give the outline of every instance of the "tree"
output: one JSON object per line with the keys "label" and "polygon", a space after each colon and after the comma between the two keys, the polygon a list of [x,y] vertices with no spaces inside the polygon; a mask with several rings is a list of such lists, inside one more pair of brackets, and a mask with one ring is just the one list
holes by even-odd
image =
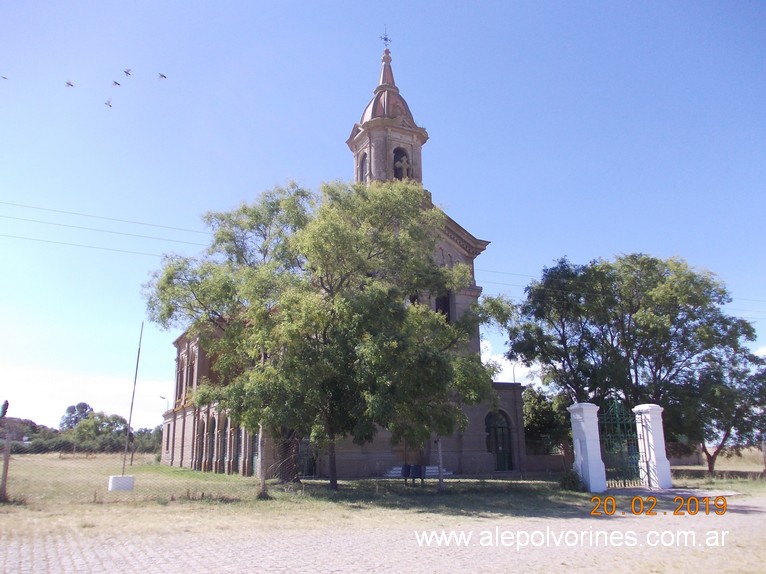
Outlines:
{"label": "tree", "polygon": [[[533,445],[532,449],[537,451],[541,454],[549,454],[553,448],[560,448],[569,442],[571,425],[569,419],[569,414],[566,408],[571,403],[566,395],[562,393],[551,396],[543,390],[528,385],[522,392],[524,432],[527,443]],[[562,451],[567,451],[566,446]]]}
{"label": "tree", "polygon": [[[265,410],[263,416],[252,409],[241,409],[238,405],[261,401],[263,397],[250,394],[238,396],[236,391],[246,384],[252,369],[268,370],[270,335],[274,329],[273,315],[282,286],[301,272],[302,262],[297,259],[288,242],[296,230],[304,226],[308,220],[314,198],[309,192],[292,183],[263,193],[255,204],[244,204],[230,212],[212,212],[205,215],[204,220],[214,231],[213,242],[201,258],[191,258],[169,255],[164,258],[162,267],[145,287],[149,317],[164,328],[180,327],[197,336],[213,363],[215,378],[199,391],[194,401],[201,405],[227,401],[221,392],[224,387],[238,383],[227,391],[232,419],[258,435],[260,454],[263,450],[264,421],[269,413],[271,420],[288,420],[291,406],[281,401],[260,403]],[[261,479],[259,497],[267,497],[265,456],[258,456],[259,467],[256,472]],[[284,434],[280,423],[268,429],[277,438]]]}
{"label": "tree", "polygon": [[507,355],[510,360],[521,361],[528,366],[539,364],[542,368],[543,382],[554,384],[569,395],[573,402],[583,401],[600,393],[590,385],[600,359],[595,351],[595,342],[587,296],[594,290],[591,285],[587,266],[574,265],[565,259],[560,259],[555,267],[543,269],[541,280],[531,283],[526,289],[527,299],[518,306],[518,314],[506,316],[505,327],[509,333],[510,347]]}
{"label": "tree", "polygon": [[741,354],[755,337],[754,327],[745,320],[724,314],[722,307],[732,300],[725,286],[713,273],[693,270],[685,261],[678,258],[664,260],[640,254],[618,257],[612,264],[600,261],[591,266],[607,287],[608,295],[598,304],[597,331],[601,355],[608,358],[611,370],[603,381],[634,405],[644,402],[662,404],[673,387],[708,365],[712,359],[724,361]]}
{"label": "tree", "polygon": [[620,256],[613,262],[598,260],[585,265],[574,265],[562,258],[554,268],[544,268],[542,278],[526,288],[527,297],[519,308],[521,320],[508,326],[510,341],[509,358],[541,366],[544,380],[555,384],[567,392],[573,401],[594,400],[598,402],[611,395],[621,397],[633,405],[648,402],[662,403],[666,393],[675,385],[700,369],[712,355],[739,353],[754,336],[753,327],[747,321],[726,315],[721,308],[730,300],[726,287],[712,274],[693,270],[679,258],[664,260],[641,254]]}
{"label": "tree", "polygon": [[161,450],[162,430],[162,426],[158,425],[154,429],[144,428],[138,429],[133,433],[134,439],[135,449],[137,452],[148,453],[157,453]]}
{"label": "tree", "polygon": [[62,431],[74,429],[80,421],[84,420],[93,410],[91,406],[84,402],[81,402],[75,405],[71,405],[67,407],[65,414],[62,418],[59,427]]}
{"label": "tree", "polygon": [[468,314],[460,321],[451,322],[430,307],[436,295],[468,286],[470,275],[465,266],[438,267],[433,260],[435,243],[444,223],[442,212],[433,208],[421,186],[405,182],[348,186],[341,184],[325,185],[318,199],[294,190],[274,192],[232,214],[217,214],[207,219],[220,225],[208,257],[199,261],[170,259],[149,287],[149,313],[163,325],[177,319],[199,333],[214,332],[206,341],[215,358],[218,381],[211,381],[196,398],[207,403],[215,402],[248,428],[266,430],[273,436],[308,436],[327,447],[331,488],[337,488],[335,442],[348,435],[360,444],[373,439],[378,427],[390,428],[395,438],[424,442],[432,432],[448,434],[463,422],[460,404],[486,400],[491,394],[491,372],[463,350],[479,317]]}
{"label": "tree", "polygon": [[764,360],[745,351],[738,356],[728,358],[724,361],[712,359],[692,378],[674,390],[667,408],[667,418],[677,421],[674,427],[686,444],[699,445],[706,458],[709,473],[713,472],[718,458],[722,453],[739,454],[743,448],[759,445],[766,433],[766,369]]}
{"label": "tree", "polygon": [[704,443],[715,440],[718,446],[711,460],[727,445],[750,444],[753,440],[754,417],[766,404],[752,367],[756,363],[746,347],[754,338],[754,327],[747,321],[725,314],[722,307],[731,300],[724,284],[711,273],[696,271],[678,257],[664,260],[641,254],[630,254],[611,261],[597,260],[585,265],[575,265],[563,258],[552,268],[544,268],[541,280],[528,285],[525,299],[518,307],[518,320],[509,319],[506,325],[510,341],[509,359],[540,365],[543,380],[566,392],[572,401],[592,401],[599,404],[611,396],[624,400],[630,406],[651,402],[666,407],[665,431],[668,436]]}
{"label": "tree", "polygon": [[95,412],[91,411],[86,418],[79,422],[72,431],[78,447],[88,452],[118,452],[124,447],[125,435],[128,431],[127,421],[119,415],[108,415],[103,412]]}

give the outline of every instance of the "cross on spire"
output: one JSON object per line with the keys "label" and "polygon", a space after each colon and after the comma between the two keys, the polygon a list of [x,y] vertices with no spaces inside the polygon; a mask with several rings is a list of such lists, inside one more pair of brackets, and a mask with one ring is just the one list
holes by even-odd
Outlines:
{"label": "cross on spire", "polygon": [[392,41],[390,38],[387,34],[387,28],[388,27],[384,26],[384,33],[383,35],[379,37],[383,42],[386,49],[388,48],[388,46]]}

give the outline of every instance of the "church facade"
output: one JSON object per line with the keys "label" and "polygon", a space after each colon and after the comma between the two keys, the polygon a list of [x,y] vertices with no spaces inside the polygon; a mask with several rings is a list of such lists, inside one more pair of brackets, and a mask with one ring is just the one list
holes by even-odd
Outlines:
{"label": "church facade", "polygon": [[[236,427],[225,413],[212,406],[195,408],[191,399],[196,388],[211,371],[210,362],[197,340],[183,334],[174,343],[176,350],[176,375],[173,407],[164,413],[162,453],[162,463],[204,471],[252,475],[257,466],[256,459],[262,455],[270,474],[275,474],[280,461],[275,442],[265,436],[263,452],[257,452],[258,438],[243,428]],[[390,52],[387,48],[383,53],[380,79],[372,97],[346,142],[354,157],[354,181],[359,183],[397,179],[408,179],[423,183],[422,147],[428,139],[427,131],[415,123],[412,113],[394,81]],[[467,428],[449,437],[440,437],[443,467],[454,474],[477,474],[525,470],[526,462],[522,412],[521,385],[517,383],[493,383],[500,407],[495,411],[487,404],[465,407],[468,422]],[[361,446],[353,444],[350,439],[339,441],[336,448],[338,478],[380,476],[404,464],[437,465],[435,441],[431,441],[423,448],[411,449],[405,444],[392,445],[388,431],[380,430],[373,442]],[[472,285],[466,289],[437,298],[433,305],[449,318],[459,318],[479,297],[482,290],[474,281],[474,261],[490,243],[476,238],[448,215],[434,255],[440,265],[463,263],[471,269]],[[327,476],[327,456],[313,451],[310,445],[301,443],[298,455],[299,471],[305,475]],[[471,352],[480,353],[480,341],[478,327],[470,344]]]}

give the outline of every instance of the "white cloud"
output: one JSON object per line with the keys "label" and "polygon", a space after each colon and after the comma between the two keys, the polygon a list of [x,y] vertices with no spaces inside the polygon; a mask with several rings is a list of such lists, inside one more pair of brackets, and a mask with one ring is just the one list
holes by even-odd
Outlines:
{"label": "white cloud", "polygon": [[498,353],[494,352],[493,343],[489,340],[485,339],[481,341],[481,359],[485,363],[490,361],[497,364],[501,370],[495,377],[495,381],[500,382],[519,382],[525,384],[530,384],[536,381],[537,377],[533,369],[529,368],[518,362],[512,362],[506,358],[502,352]]}
{"label": "white cloud", "polygon": [[755,354],[762,357],[766,357],[766,346],[762,346],[757,348],[756,348],[754,352]]}
{"label": "white cloud", "polygon": [[[31,420],[56,429],[67,407],[80,402],[86,402],[95,410],[129,418],[133,383],[133,376],[117,377],[84,372],[77,373],[57,370],[26,364],[1,361],[0,367],[3,383],[0,393],[0,400],[9,400],[8,416]],[[166,396],[173,382],[142,380],[140,374],[137,381],[132,421],[133,428],[152,428],[162,422],[162,413],[166,410],[167,401],[160,398],[160,394]]]}

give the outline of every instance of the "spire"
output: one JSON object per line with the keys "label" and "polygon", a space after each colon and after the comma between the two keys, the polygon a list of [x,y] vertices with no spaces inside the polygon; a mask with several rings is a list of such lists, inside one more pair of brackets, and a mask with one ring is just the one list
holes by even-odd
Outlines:
{"label": "spire", "polygon": [[392,59],[390,55],[390,51],[386,47],[381,61],[383,63],[379,82],[379,86],[383,86],[386,85],[395,87],[395,83],[392,69],[391,64]]}
{"label": "spire", "polygon": [[381,61],[382,65],[379,82],[374,91],[373,96],[365,108],[359,121],[354,127],[346,143],[354,154],[355,160],[355,182],[383,181],[393,179],[411,179],[422,183],[421,148],[428,138],[426,130],[417,126],[407,103],[401,95],[395,83],[391,63],[392,59],[388,45],[390,38],[386,35],[381,37],[385,45]]}
{"label": "spire", "polygon": [[391,64],[392,60],[389,49],[385,47],[382,58],[382,67],[378,86],[375,88],[373,97],[363,112],[360,123],[364,123],[375,118],[404,118],[410,125],[415,126],[414,120],[407,104],[395,83]]}

